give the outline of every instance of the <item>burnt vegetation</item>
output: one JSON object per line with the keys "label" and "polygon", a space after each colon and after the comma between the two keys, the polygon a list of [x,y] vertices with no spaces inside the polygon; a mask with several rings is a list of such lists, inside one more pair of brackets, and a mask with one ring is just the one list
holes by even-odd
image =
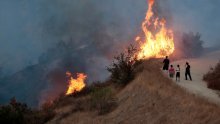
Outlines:
{"label": "burnt vegetation", "polygon": [[220,90],[220,61],[216,66],[215,68],[210,68],[210,71],[206,74],[205,74],[203,78],[207,83],[207,87],[212,89],[219,90]]}

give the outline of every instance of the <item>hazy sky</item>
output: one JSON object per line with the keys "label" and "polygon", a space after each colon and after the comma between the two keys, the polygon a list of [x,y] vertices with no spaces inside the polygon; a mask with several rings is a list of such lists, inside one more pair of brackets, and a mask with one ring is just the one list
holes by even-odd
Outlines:
{"label": "hazy sky", "polygon": [[18,62],[17,68],[21,68],[19,67],[23,65],[19,63],[30,64],[32,64],[35,60],[36,62],[36,57],[39,56],[44,49],[47,49],[47,46],[45,46],[44,41],[40,40],[42,39],[40,31],[42,27],[38,27],[42,21],[41,17],[42,17],[40,12],[39,14],[39,11],[40,7],[34,2],[28,2],[24,0],[1,0],[0,3],[0,64],[6,65],[8,67],[12,66],[15,67],[14,65]]}
{"label": "hazy sky", "polygon": [[173,14],[174,24],[175,28],[176,28],[181,31],[181,30],[188,31],[199,32],[202,34],[202,38],[205,42],[205,46],[212,46],[218,44],[219,44],[220,37],[219,33],[220,25],[220,10],[219,5],[220,7],[220,1],[218,0],[167,0],[169,1],[171,10]]}
{"label": "hazy sky", "polygon": [[[75,13],[71,13],[71,8],[77,7],[78,2],[83,3],[81,0],[66,0],[58,3],[59,0],[0,0],[0,66],[4,66],[4,70],[9,71],[14,71],[37,62],[38,57],[49,48],[54,46],[55,42],[62,40],[65,36],[65,32],[61,35],[55,30],[61,30],[62,34],[62,28],[52,27],[56,35],[52,35],[48,32],[45,31],[45,27],[48,22],[51,19],[59,17],[55,23],[63,22],[62,19],[65,19],[69,16],[61,16],[65,13],[69,12],[68,14],[70,15]],[[170,9],[173,19],[173,25],[176,30],[188,32],[191,31],[201,33],[206,46],[212,46],[218,44],[220,39],[219,31],[220,27],[220,18],[219,14],[220,10],[220,0],[168,0],[166,7]],[[127,32],[138,31],[136,30],[131,30],[135,27],[142,25],[139,20],[145,17],[145,11],[147,7],[147,3],[146,0],[112,0],[113,2],[105,0],[88,0],[95,3],[98,9],[100,6],[100,11],[104,11],[103,21],[113,20],[117,21],[113,14],[117,13],[117,19],[123,22]],[[75,10],[81,10],[79,8]],[[112,18],[107,18],[108,16]],[[113,33],[114,29],[112,29]]]}

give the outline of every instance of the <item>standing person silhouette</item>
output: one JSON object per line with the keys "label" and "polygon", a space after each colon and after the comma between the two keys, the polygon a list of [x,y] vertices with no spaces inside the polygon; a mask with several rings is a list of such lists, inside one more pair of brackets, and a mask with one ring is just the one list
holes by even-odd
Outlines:
{"label": "standing person silhouette", "polygon": [[179,81],[180,83],[180,65],[177,65],[176,72],[176,81]]}
{"label": "standing person silhouette", "polygon": [[168,57],[167,55],[163,62],[164,63],[163,70],[168,70],[170,62],[170,59],[169,61]]}
{"label": "standing person silhouette", "polygon": [[190,70],[190,66],[188,62],[186,62],[186,68],[185,75],[185,79],[188,80],[187,77],[188,75],[191,81],[192,81]]}

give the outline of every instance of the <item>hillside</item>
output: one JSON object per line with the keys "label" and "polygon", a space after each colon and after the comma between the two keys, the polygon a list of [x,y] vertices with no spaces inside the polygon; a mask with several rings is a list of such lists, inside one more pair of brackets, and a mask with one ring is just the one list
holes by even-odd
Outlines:
{"label": "hillside", "polygon": [[43,72],[45,72],[44,67],[43,67],[39,65],[34,65],[26,68],[21,71],[18,72],[5,78],[0,80],[1,85],[0,90],[0,102],[4,104],[8,103],[9,101],[12,97],[16,97],[17,100],[20,101],[24,102],[31,106],[35,106],[36,107],[39,103],[38,99],[40,96],[39,97],[39,92],[46,87],[46,80],[45,76]]}
{"label": "hillside", "polygon": [[[79,61],[81,62],[75,62],[76,59],[78,59],[78,54],[76,54],[76,51],[80,53],[83,50],[77,50],[72,46],[78,46],[74,44],[72,45],[68,44],[68,45],[64,42],[59,42],[55,47],[50,49],[44,54],[40,55],[38,64],[28,66],[21,70],[0,80],[1,87],[0,88],[0,104],[7,104],[12,97],[16,97],[17,101],[23,102],[32,107],[37,107],[43,102],[49,99],[52,99],[60,94],[66,90],[66,78],[65,74],[67,70],[74,72],[81,72],[78,70],[84,70],[85,66],[85,62]],[[84,58],[89,58],[88,56]],[[83,57],[80,58],[83,59]]]}
{"label": "hillside", "polygon": [[220,109],[217,105],[210,103],[204,99],[191,94],[187,92],[174,83],[172,81],[162,74],[160,70],[161,64],[158,60],[151,60],[145,62],[137,68],[144,69],[138,74],[134,80],[123,89],[116,94],[117,99],[118,107],[108,114],[102,116],[98,116],[96,112],[85,112],[81,111],[77,112],[72,112],[73,105],[70,101],[69,104],[62,107],[56,108],[56,115],[54,119],[47,124],[70,124],[74,123],[81,124],[86,124],[90,123],[99,124],[105,123],[109,124],[118,123],[124,123],[133,124],[137,123],[150,124],[189,124],[193,123],[198,124],[219,124],[220,122],[219,113],[220,115]]}

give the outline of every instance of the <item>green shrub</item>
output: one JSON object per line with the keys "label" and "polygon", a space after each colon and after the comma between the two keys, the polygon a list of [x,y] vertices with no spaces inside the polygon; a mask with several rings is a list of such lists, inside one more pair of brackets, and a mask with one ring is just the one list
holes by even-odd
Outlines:
{"label": "green shrub", "polygon": [[128,83],[132,80],[134,79],[134,68],[136,65],[138,61],[135,56],[135,54],[137,50],[131,45],[130,48],[129,46],[126,53],[122,53],[115,57],[114,58],[113,64],[108,67],[107,69],[111,74],[111,80],[115,83],[122,85],[126,85]]}
{"label": "green shrub", "polygon": [[94,88],[92,92],[91,93],[90,105],[90,109],[95,110],[93,109],[98,110],[99,115],[102,115],[108,113],[113,110],[116,106],[116,101],[114,97],[113,98],[113,94],[111,88],[107,87],[103,87],[105,88]]}

